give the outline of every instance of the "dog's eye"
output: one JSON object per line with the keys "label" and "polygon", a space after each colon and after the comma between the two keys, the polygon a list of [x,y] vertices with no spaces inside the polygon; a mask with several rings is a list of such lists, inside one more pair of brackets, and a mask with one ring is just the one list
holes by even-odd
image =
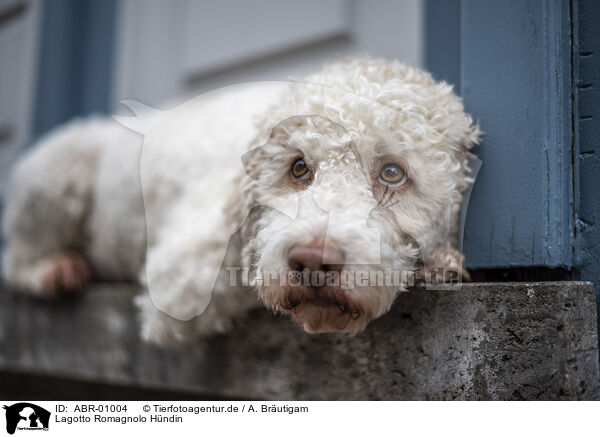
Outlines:
{"label": "dog's eye", "polygon": [[382,166],[379,175],[379,181],[383,184],[390,187],[396,187],[402,185],[406,180],[406,176],[404,170],[398,165],[394,163],[389,163]]}
{"label": "dog's eye", "polygon": [[300,158],[295,161],[292,166],[291,171],[292,174],[294,178],[298,179],[303,180],[307,179],[310,175],[309,173],[309,169],[304,159]]}

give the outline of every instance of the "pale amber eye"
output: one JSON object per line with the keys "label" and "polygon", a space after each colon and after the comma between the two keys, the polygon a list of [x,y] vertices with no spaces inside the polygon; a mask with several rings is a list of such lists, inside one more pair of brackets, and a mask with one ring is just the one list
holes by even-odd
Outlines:
{"label": "pale amber eye", "polygon": [[306,179],[309,175],[309,169],[304,159],[300,158],[295,161],[292,166],[291,171],[292,174],[294,178],[299,179]]}
{"label": "pale amber eye", "polygon": [[406,178],[404,170],[398,165],[394,163],[389,163],[382,166],[379,175],[379,181],[383,184],[387,186],[394,187],[402,185],[405,182]]}

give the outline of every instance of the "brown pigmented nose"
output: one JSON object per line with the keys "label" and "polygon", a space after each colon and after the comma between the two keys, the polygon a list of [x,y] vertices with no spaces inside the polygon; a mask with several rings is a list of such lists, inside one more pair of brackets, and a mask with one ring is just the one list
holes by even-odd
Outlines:
{"label": "brown pigmented nose", "polygon": [[[301,271],[305,269],[313,271],[336,271],[341,272],[344,266],[345,256],[344,252],[337,246],[333,244],[329,244],[325,247],[320,245],[295,244],[290,249],[287,257],[288,265],[292,271]],[[327,263],[323,263],[324,253],[325,253]]]}

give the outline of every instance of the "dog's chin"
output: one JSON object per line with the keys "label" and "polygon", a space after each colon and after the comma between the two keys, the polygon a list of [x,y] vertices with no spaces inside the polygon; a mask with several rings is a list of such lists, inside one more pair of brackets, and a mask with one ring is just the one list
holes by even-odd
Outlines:
{"label": "dog's chin", "polygon": [[270,301],[264,300],[267,307],[288,315],[308,333],[318,333],[335,332],[347,334],[352,336],[362,332],[373,318],[373,312],[365,301],[358,298],[352,293],[340,287],[318,287],[290,286],[269,292]]}
{"label": "dog's chin", "polygon": [[311,333],[320,333],[335,332],[347,334],[353,336],[363,331],[372,319],[368,313],[355,311],[346,311],[331,303],[323,303],[316,301],[304,303],[294,310],[289,311],[291,318],[303,327],[306,332]]}

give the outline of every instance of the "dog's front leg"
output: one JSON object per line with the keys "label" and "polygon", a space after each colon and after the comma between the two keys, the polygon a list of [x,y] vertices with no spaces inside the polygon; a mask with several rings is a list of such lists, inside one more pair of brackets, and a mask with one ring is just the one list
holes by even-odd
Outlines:
{"label": "dog's front leg", "polygon": [[[148,289],[136,298],[136,303],[141,312],[142,338],[147,341],[163,345],[170,345],[229,330],[234,319],[242,316],[257,303],[256,293],[247,287],[231,286],[228,272],[222,265],[227,253],[228,263],[232,264],[231,257],[239,256],[239,249],[224,229],[224,221],[215,216],[208,218],[206,212],[187,213],[188,206],[183,202],[182,208],[176,209],[164,222],[169,224],[158,232],[154,244],[148,248],[145,267],[141,274],[142,281]],[[148,229],[150,237],[154,230]]]}

